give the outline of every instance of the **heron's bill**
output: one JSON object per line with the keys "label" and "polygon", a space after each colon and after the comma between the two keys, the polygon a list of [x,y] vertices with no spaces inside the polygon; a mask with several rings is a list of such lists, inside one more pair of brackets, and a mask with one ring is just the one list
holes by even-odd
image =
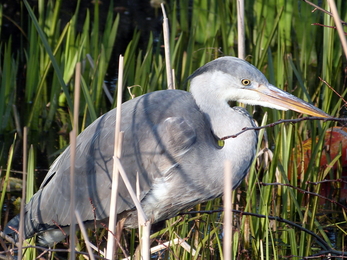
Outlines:
{"label": "heron's bill", "polygon": [[277,88],[273,86],[261,86],[255,90],[260,94],[261,101],[270,103],[277,107],[279,107],[285,110],[292,110],[300,113],[318,117],[327,117],[325,118],[332,117],[323,111],[312,105],[297,97]]}

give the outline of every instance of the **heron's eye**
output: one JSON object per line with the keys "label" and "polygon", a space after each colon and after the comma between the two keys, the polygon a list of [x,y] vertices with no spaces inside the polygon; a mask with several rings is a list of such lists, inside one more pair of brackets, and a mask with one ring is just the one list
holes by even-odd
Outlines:
{"label": "heron's eye", "polygon": [[244,86],[247,86],[251,84],[251,81],[248,79],[242,79],[241,82]]}

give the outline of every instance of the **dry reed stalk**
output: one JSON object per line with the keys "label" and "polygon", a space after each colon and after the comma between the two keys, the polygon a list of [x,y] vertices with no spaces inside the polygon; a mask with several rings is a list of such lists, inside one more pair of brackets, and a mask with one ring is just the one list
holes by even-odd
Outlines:
{"label": "dry reed stalk", "polygon": [[332,14],[340,39],[341,44],[346,58],[347,58],[347,42],[346,38],[345,33],[342,26],[340,17],[339,16],[334,0],[328,0],[328,3],[330,7]]}
{"label": "dry reed stalk", "polygon": [[174,84],[172,70],[171,66],[170,53],[169,33],[169,28],[168,19],[166,15],[164,4],[162,2],[161,6],[163,15],[163,35],[164,39],[165,57],[166,65],[167,81],[168,89],[175,89],[175,85]]}
{"label": "dry reed stalk", "polygon": [[133,201],[138,212],[138,216],[139,214],[143,220],[148,221],[143,209],[142,208],[142,207],[139,200],[138,200],[134,191],[132,188],[131,184],[119,159],[117,158],[115,158],[115,162],[117,167],[126,187],[127,187],[129,194],[131,197]]}
{"label": "dry reed stalk", "polygon": [[[150,259],[150,251],[145,248],[149,247],[150,246],[146,244],[147,242],[146,241],[149,241],[149,237],[150,222],[147,218],[141,205],[134,191],[122,165],[121,166],[120,160],[116,157],[115,156],[114,160],[121,176],[128,191],[136,207],[138,214],[139,228],[142,228],[144,235],[143,234],[144,238],[142,243],[143,243],[145,242],[144,247],[145,249],[141,251],[143,252],[142,259],[145,260]],[[148,238],[145,238],[147,235],[148,237]]]}
{"label": "dry reed stalk", "polygon": [[91,244],[88,238],[88,235],[84,226],[83,222],[79,213],[76,209],[75,211],[75,215],[79,226],[82,234],[84,238],[88,253],[89,253],[89,257],[91,260],[95,260],[91,246]]}
{"label": "dry reed stalk", "polygon": [[[151,225],[150,221],[141,218],[139,214],[138,221],[139,232],[140,242],[140,249],[141,255],[143,260],[149,260],[150,254],[150,233]],[[138,172],[137,174],[136,179],[136,192],[137,198],[140,202],[140,193],[141,193],[139,180],[138,176]]]}
{"label": "dry reed stalk", "polygon": [[[133,190],[125,172],[119,160],[121,153],[122,132],[120,131],[121,119],[121,111],[123,76],[123,58],[124,57],[120,56],[119,63],[119,70],[117,106],[117,116],[115,128],[115,144],[114,157],[112,186],[110,211],[109,226],[108,228],[110,232],[108,234],[107,251],[106,258],[110,259],[114,259],[114,249],[115,241],[113,235],[115,232],[117,220],[116,204],[117,200],[119,177],[118,171],[120,173],[125,184],[136,206],[138,212],[139,222],[139,227],[144,226],[148,228],[149,222]],[[149,239],[149,230],[143,232],[147,238],[143,241],[145,246],[148,247]],[[143,255],[143,259],[149,259],[149,249],[148,252],[144,251]]]}
{"label": "dry reed stalk", "polygon": [[245,38],[244,19],[244,0],[237,0],[237,6],[238,32],[238,57],[241,59],[245,59]]}
{"label": "dry reed stalk", "polygon": [[223,251],[223,255],[225,260],[231,260],[232,258],[231,241],[232,243],[232,178],[231,165],[230,161],[225,161],[224,168],[224,224]]}
{"label": "dry reed stalk", "polygon": [[[150,234],[151,224],[149,220],[143,220],[141,225],[139,226],[139,230],[141,230],[141,259],[144,260],[149,260],[150,258]],[[140,217],[139,218],[140,220]]]}
{"label": "dry reed stalk", "polygon": [[76,62],[75,75],[75,84],[74,103],[74,109],[73,114],[74,112],[73,119],[73,128],[76,132],[76,137],[78,133],[78,121],[80,97],[80,93],[81,71],[81,64],[79,61],[77,64]]}
{"label": "dry reed stalk", "polygon": [[[185,250],[190,253],[191,253],[192,257],[196,255],[196,250],[191,247],[186,241],[178,236],[179,237],[169,241],[168,241],[154,247],[150,248],[150,253],[153,254],[162,250],[164,250],[174,245],[179,245]],[[128,260],[132,259],[132,256],[130,256],[126,258],[121,259],[124,260]]]}
{"label": "dry reed stalk", "polygon": [[77,62],[75,70],[75,82],[74,99],[73,122],[73,129],[70,133],[70,174],[70,216],[71,220],[70,231],[70,259],[73,260],[76,258],[75,249],[75,234],[76,230],[75,205],[75,167],[76,145],[76,141],[78,130],[78,120],[79,110],[80,92],[81,70],[81,62]]}
{"label": "dry reed stalk", "polygon": [[24,209],[26,201],[26,187],[27,167],[27,127],[24,127],[23,134],[23,166],[22,187],[22,195],[20,211],[20,215],[19,234],[19,240],[18,255],[18,259],[21,260],[22,258],[22,243],[24,239],[23,237],[24,227]]}
{"label": "dry reed stalk", "polygon": [[119,174],[119,170],[115,162],[115,158],[121,158],[121,146],[122,140],[120,132],[121,120],[121,107],[122,101],[123,79],[124,63],[124,59],[122,55],[120,55],[119,58],[118,78],[117,101],[115,130],[114,153],[113,171],[112,180],[111,200],[110,205],[110,213],[108,229],[109,229],[108,235],[107,246],[107,251],[106,258],[113,260],[114,258],[115,239],[113,235],[116,230],[117,216],[117,200],[118,192]]}
{"label": "dry reed stalk", "polygon": [[75,233],[76,231],[75,222],[76,224],[74,212],[75,208],[75,186],[74,188],[75,180],[75,165],[76,143],[76,132],[74,128],[70,133],[70,160],[71,164],[70,171],[70,258],[68,258],[72,260],[75,259]]}

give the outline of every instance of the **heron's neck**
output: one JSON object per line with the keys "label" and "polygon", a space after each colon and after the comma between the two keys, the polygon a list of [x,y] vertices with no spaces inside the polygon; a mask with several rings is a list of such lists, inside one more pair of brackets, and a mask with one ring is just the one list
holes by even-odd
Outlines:
{"label": "heron's neck", "polygon": [[240,132],[242,128],[251,126],[249,120],[245,120],[245,116],[231,108],[223,96],[214,91],[207,91],[210,89],[209,84],[213,84],[212,82],[200,80],[200,82],[198,78],[194,80],[194,85],[191,86],[191,92],[196,102],[200,109],[207,117],[210,122],[213,131],[216,136],[220,138]]}
{"label": "heron's neck", "polygon": [[[211,84],[215,84],[208,79],[206,80],[200,80],[197,77],[191,86],[191,92],[196,102],[200,109],[207,117],[210,122],[213,131],[216,136],[220,138],[236,134],[242,131],[243,127],[250,127],[254,125],[250,117],[245,110],[232,108],[228,105],[227,101],[223,99],[222,90],[211,91]],[[235,188],[243,179],[247,173],[256,151],[257,137],[255,131],[248,131],[234,138],[226,139],[223,148],[211,153],[210,167],[213,169],[218,169],[222,170],[220,165],[224,165],[225,160],[229,160],[231,162],[233,175],[233,187]],[[210,181],[212,183],[216,182],[215,187],[223,186],[223,177],[217,178],[213,177]]]}

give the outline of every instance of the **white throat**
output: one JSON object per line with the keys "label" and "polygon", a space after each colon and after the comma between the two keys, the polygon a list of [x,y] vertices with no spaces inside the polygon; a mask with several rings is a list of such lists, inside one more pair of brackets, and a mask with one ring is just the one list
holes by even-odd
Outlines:
{"label": "white throat", "polygon": [[[205,113],[211,124],[212,130],[216,136],[220,138],[236,134],[242,131],[243,127],[253,127],[254,125],[247,111],[240,108],[231,108],[228,103],[228,99],[236,94],[231,92],[235,89],[233,87],[229,88],[224,78],[224,82],[220,77],[215,78],[209,73],[200,75],[192,80],[190,90],[197,104],[203,113]],[[211,163],[218,165],[223,165],[225,160],[230,160],[232,164],[232,172],[237,173],[233,178],[233,183],[236,184],[239,180],[244,178],[237,175],[239,174],[243,176],[247,171],[251,161],[254,156],[257,142],[257,133],[254,131],[248,131],[234,138],[225,139],[224,147],[214,154],[214,158],[211,158]]]}
{"label": "white throat", "polygon": [[211,123],[212,129],[215,135],[220,138],[228,135],[232,135],[238,133],[245,127],[251,127],[252,125],[249,120],[245,120],[245,116],[236,111],[229,106],[225,87],[225,81],[221,80],[221,77],[214,77],[215,74],[206,73],[206,75],[200,75],[192,80],[190,90],[195,100],[201,111],[205,113]]}

